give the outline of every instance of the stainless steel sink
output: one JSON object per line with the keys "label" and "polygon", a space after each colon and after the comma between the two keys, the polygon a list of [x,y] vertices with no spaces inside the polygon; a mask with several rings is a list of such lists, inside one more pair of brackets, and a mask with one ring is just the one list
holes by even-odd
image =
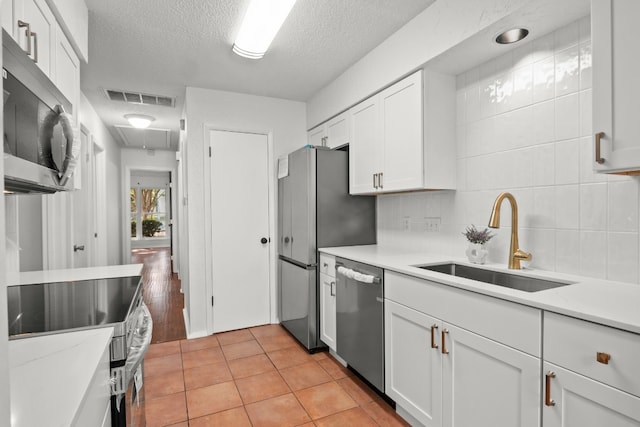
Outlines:
{"label": "stainless steel sink", "polygon": [[433,271],[482,282],[527,292],[535,292],[564,286],[574,284],[571,282],[561,282],[535,278],[502,272],[500,272],[453,263],[440,264],[423,266],[416,266],[419,268]]}

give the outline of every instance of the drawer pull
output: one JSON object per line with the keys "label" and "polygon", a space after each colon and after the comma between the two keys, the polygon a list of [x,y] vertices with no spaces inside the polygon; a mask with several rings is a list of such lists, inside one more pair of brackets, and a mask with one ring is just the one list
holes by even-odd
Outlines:
{"label": "drawer pull", "polygon": [[605,133],[603,132],[599,132],[595,134],[595,162],[599,164],[604,164],[605,160],[601,155],[601,139],[605,137]]}
{"label": "drawer pull", "polygon": [[556,374],[552,371],[550,371],[546,374],[545,379],[545,405],[548,406],[555,406],[555,402],[551,397],[551,378],[555,378]]}
{"label": "drawer pull", "polygon": [[597,356],[596,358],[597,362],[601,363],[602,364],[608,365],[610,360],[611,360],[611,355],[607,353],[599,352],[597,352]]}
{"label": "drawer pull", "polygon": [[449,332],[448,329],[444,328],[441,334],[441,345],[442,345],[441,349],[441,353],[444,354],[449,354],[449,352],[446,348],[445,341],[445,334],[446,336]]}
{"label": "drawer pull", "polygon": [[433,348],[435,349],[439,347],[435,341],[435,333],[434,333],[438,328],[439,327],[435,324],[431,326],[431,348]]}

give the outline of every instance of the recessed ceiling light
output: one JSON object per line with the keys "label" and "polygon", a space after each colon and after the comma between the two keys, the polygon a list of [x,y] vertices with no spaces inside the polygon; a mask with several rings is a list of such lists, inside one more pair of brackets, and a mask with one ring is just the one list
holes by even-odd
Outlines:
{"label": "recessed ceiling light", "polygon": [[151,122],[155,121],[155,118],[151,116],[139,114],[126,114],[124,117],[128,120],[131,126],[142,129],[147,128]]}
{"label": "recessed ceiling light", "polygon": [[522,28],[516,28],[505,31],[497,36],[495,40],[497,44],[509,44],[517,42],[525,38],[529,33],[528,29]]}
{"label": "recessed ceiling light", "polygon": [[233,52],[241,56],[252,59],[258,59],[262,58],[288,15],[296,0],[252,0],[245,15],[238,35],[233,46]]}

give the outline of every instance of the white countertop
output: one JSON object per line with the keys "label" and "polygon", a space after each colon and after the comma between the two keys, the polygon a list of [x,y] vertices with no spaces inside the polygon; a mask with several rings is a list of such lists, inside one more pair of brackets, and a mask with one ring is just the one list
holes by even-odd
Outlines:
{"label": "white countertop", "polygon": [[102,355],[109,344],[113,331],[110,327],[9,341],[11,420],[12,426],[68,426],[72,425],[85,396]]}
{"label": "white countertop", "polygon": [[93,267],[55,270],[35,271],[17,273],[8,275],[7,280],[7,285],[21,285],[43,283],[48,283],[70,281],[86,280],[102,278],[107,278],[124,277],[141,275],[143,264],[127,264],[125,265],[116,265]]}
{"label": "white countertop", "polygon": [[[464,258],[447,257],[431,253],[416,253],[375,245],[321,248],[321,252],[380,267],[389,270],[463,289],[566,315],[610,326],[640,334],[640,285],[585,277],[532,269],[508,270],[506,263],[502,264],[487,264],[480,266],[470,263]],[[564,282],[576,282],[570,285],[536,292],[526,292],[417,268],[416,265],[437,264],[447,262],[454,262],[471,266]]]}

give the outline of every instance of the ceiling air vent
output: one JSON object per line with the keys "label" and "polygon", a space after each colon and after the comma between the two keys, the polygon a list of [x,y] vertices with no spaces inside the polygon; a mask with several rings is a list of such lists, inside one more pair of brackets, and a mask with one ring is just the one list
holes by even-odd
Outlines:
{"label": "ceiling air vent", "polygon": [[105,93],[108,99],[114,101],[120,101],[134,104],[155,105],[171,107],[175,107],[175,98],[158,95],[147,94],[106,89]]}

